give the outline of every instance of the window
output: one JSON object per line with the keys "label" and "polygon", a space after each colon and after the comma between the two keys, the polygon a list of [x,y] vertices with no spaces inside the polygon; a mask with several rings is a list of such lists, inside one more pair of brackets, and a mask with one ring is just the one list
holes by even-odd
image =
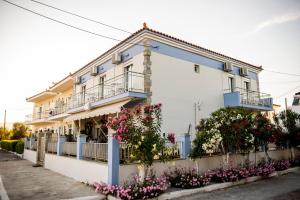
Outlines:
{"label": "window", "polygon": [[195,73],[198,73],[199,75],[200,71],[200,66],[198,65],[194,65],[194,69]]}
{"label": "window", "polygon": [[246,81],[244,83],[244,89],[247,91],[245,92],[249,92],[251,90],[250,86],[250,82]]}
{"label": "window", "polygon": [[228,77],[228,81],[229,89],[230,92],[234,92],[234,78],[232,77]]}

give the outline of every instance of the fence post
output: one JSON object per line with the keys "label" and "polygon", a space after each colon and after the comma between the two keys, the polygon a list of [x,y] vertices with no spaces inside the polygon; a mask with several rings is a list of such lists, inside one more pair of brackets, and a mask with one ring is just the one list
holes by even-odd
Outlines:
{"label": "fence post", "polygon": [[114,138],[112,134],[109,134],[108,137],[108,184],[114,185],[118,185],[119,183],[119,164],[120,160],[119,155],[119,142]]}
{"label": "fence post", "polygon": [[82,151],[83,147],[83,144],[86,143],[86,138],[87,136],[83,134],[81,134],[77,137],[77,141],[76,156],[77,160],[78,160],[82,159],[83,155],[83,149]]}
{"label": "fence post", "polygon": [[65,142],[66,139],[65,136],[61,135],[58,136],[57,145],[57,156],[59,156],[63,155],[63,146]]}
{"label": "fence post", "polygon": [[188,134],[184,134],[183,136],[179,136],[180,146],[180,158],[183,159],[187,159],[189,154],[190,154],[191,148],[191,142],[190,135]]}

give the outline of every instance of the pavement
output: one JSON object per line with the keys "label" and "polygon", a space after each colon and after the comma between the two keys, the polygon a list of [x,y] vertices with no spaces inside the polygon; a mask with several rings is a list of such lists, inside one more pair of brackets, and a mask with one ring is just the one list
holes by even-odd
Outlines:
{"label": "pavement", "polygon": [[46,200],[69,199],[74,199],[78,200],[83,199],[87,200],[102,199],[105,197],[95,192],[94,188],[85,184],[79,182],[71,178],[66,177],[55,172],[49,170],[42,167],[32,167],[33,163],[29,162],[31,161],[24,160],[15,155],[2,150],[0,150],[0,200]]}
{"label": "pavement", "polygon": [[300,200],[300,170],[295,172],[280,176],[266,179],[255,182],[220,190],[210,192],[194,194],[186,197],[179,198],[177,199],[194,200],[204,199],[207,200]]}

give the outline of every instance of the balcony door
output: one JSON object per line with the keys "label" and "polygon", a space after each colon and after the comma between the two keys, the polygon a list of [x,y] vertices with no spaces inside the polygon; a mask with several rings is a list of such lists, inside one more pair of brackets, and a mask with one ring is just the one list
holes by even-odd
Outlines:
{"label": "balcony door", "polygon": [[246,101],[249,105],[250,102],[250,105],[253,100],[252,98],[251,100],[252,96],[251,98],[251,93],[250,82],[246,81],[244,81],[244,85],[245,95]]}
{"label": "balcony door", "polygon": [[232,77],[228,77],[229,93],[230,92],[234,92],[234,78]]}
{"label": "balcony door", "polygon": [[131,84],[130,86],[131,80],[132,77],[130,75],[132,67],[132,65],[128,65],[130,66],[126,66],[124,69],[124,91],[128,91],[131,90],[131,86],[132,88]]}
{"label": "balcony door", "polygon": [[104,88],[105,82],[106,77],[105,76],[101,76],[103,77],[100,77],[99,82],[99,88],[98,95],[99,99],[103,99],[104,97],[104,92],[105,86]]}
{"label": "balcony door", "polygon": [[85,85],[81,87],[81,105],[85,104],[86,92],[86,86]]}

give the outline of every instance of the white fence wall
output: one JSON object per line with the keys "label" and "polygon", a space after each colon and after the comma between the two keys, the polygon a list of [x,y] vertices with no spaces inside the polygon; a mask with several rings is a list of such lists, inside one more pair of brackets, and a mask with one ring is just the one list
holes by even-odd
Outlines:
{"label": "white fence wall", "polygon": [[36,163],[36,151],[25,149],[24,150],[24,154],[23,152],[24,158],[24,159],[28,160],[34,163]]}
{"label": "white fence wall", "polygon": [[[179,167],[195,168],[199,170],[199,172],[204,172],[208,170],[211,170],[222,167],[223,159],[225,157],[219,156],[204,157],[200,159],[199,158],[194,160],[189,159],[185,160],[175,160],[169,161],[165,163],[159,162],[155,162],[152,168],[153,172],[155,172],[157,176],[162,174],[170,169],[174,169],[175,167]],[[120,165],[120,181],[121,183],[134,175],[140,173],[136,164],[131,164],[129,165]],[[268,151],[270,158],[276,160],[285,159],[289,159],[291,155],[290,150],[286,149],[287,150],[280,150]],[[247,155],[243,156],[240,153],[235,155],[231,155],[229,158],[230,163],[234,166],[236,166],[241,164],[247,159]],[[249,158],[250,162],[254,163],[256,159],[257,163],[265,157],[265,153],[263,152],[256,153],[256,158],[254,153],[251,153]],[[295,149],[295,155],[300,157],[300,151]]]}
{"label": "white fence wall", "polygon": [[107,164],[103,163],[81,160],[76,160],[78,159],[63,156],[59,156],[45,153],[45,160],[44,167],[53,171],[57,172],[61,174],[75,179],[76,180],[83,182],[87,182],[91,184],[92,184],[97,181],[107,182],[108,171],[108,167]]}

